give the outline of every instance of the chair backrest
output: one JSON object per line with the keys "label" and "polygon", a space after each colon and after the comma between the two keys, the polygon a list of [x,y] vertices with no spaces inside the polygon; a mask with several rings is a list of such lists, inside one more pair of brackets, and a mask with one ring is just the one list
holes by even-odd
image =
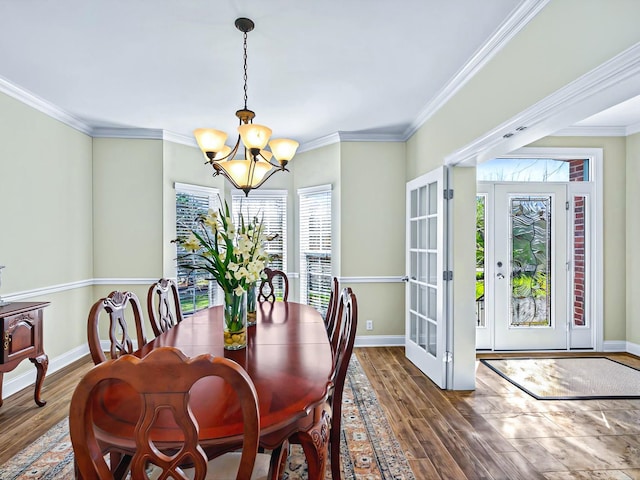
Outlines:
{"label": "chair backrest", "polygon": [[[71,438],[75,456],[76,466],[83,479],[113,479],[112,473],[104,460],[104,454],[96,438],[93,417],[93,406],[97,396],[103,397],[111,384],[105,383],[99,388],[95,388],[102,382],[113,379],[125,382],[139,394],[141,413],[134,430],[136,449],[130,464],[132,479],[148,478],[144,470],[149,466],[162,471],[162,477],[177,480],[192,478],[203,480],[207,472],[207,457],[199,442],[198,434],[199,426],[189,406],[189,391],[200,378],[212,376],[222,377],[236,393],[242,410],[244,427],[242,452],[237,480],[249,480],[255,464],[260,434],[258,400],[254,385],[245,370],[232,360],[207,354],[189,359],[180,350],[173,347],[159,347],[142,359],[129,355],[104,362],[90,370],[78,384],[71,400],[69,421]],[[182,430],[184,442],[179,450],[161,451],[152,439],[154,423],[161,408],[173,414],[176,426]],[[185,475],[180,465],[193,465],[194,477]]]}
{"label": "chair backrest", "polygon": [[161,278],[149,288],[147,296],[147,309],[150,323],[156,337],[171,328],[183,320],[177,286],[173,280],[165,278]]}
{"label": "chair backrest", "polygon": [[276,286],[280,281],[282,282],[283,300],[287,302],[289,285],[287,276],[283,271],[267,268],[263,269],[266,277],[260,284],[258,294],[258,301],[269,301],[274,302],[276,299]]}
{"label": "chair backrest", "polygon": [[[99,321],[102,313],[107,313],[109,317],[109,328],[108,332],[110,345],[110,358],[115,359],[122,355],[132,353],[135,349],[143,346],[147,342],[143,329],[143,316],[141,306],[137,296],[132,292],[113,291],[105,298],[99,300],[92,306],[88,318],[88,342],[93,362],[97,365],[107,360],[100,343],[99,328]],[[125,316],[129,305],[133,313],[138,345],[135,348],[128,331],[127,322]]]}
{"label": "chair backrest", "polygon": [[358,313],[356,296],[350,288],[344,288],[340,296],[339,301],[336,318],[336,342],[334,350],[334,361],[332,379],[334,387],[332,397],[332,401],[333,415],[339,420],[341,412],[342,395],[349,363],[353,350],[356,334]]}
{"label": "chair backrest", "polygon": [[329,337],[331,340],[333,337],[335,327],[337,310],[339,299],[340,291],[339,286],[339,282],[337,277],[332,277],[332,285],[327,311],[324,318],[325,322],[325,326]]}

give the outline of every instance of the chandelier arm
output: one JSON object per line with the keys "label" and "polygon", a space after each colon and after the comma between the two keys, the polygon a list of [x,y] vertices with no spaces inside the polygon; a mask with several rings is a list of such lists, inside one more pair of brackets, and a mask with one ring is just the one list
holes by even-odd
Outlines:
{"label": "chandelier arm", "polygon": [[235,145],[231,150],[230,153],[225,156],[218,159],[213,158],[209,158],[209,159],[206,163],[210,163],[215,169],[215,163],[223,161],[234,158],[236,154],[240,144],[241,139],[238,135],[238,139]]}
{"label": "chandelier arm", "polygon": [[259,154],[255,155],[256,157],[259,156],[260,158],[279,170],[284,170],[289,171],[284,168],[284,166],[278,163],[274,163],[273,160],[276,156],[272,156],[271,159],[267,160],[261,153],[257,153]]}

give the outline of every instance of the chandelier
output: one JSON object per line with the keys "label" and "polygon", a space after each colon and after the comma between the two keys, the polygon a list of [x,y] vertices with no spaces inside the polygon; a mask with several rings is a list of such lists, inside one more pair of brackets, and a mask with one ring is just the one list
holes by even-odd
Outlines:
{"label": "chandelier", "polygon": [[[269,141],[272,130],[266,126],[252,123],[256,113],[247,108],[247,33],[253,30],[255,25],[253,21],[247,18],[239,18],[235,20],[235,27],[243,33],[244,69],[244,107],[235,113],[239,120],[238,138],[233,149],[225,144],[227,137],[226,133],[218,130],[207,128],[201,128],[194,130],[194,135],[200,148],[214,171],[213,176],[222,175],[230,181],[235,188],[243,190],[247,196],[250,190],[258,188],[274,173],[278,171],[289,171],[286,167],[287,163],[293,158],[299,145],[296,141],[288,139],[273,139]],[[242,141],[244,148],[244,158],[235,159]],[[270,150],[266,149],[268,143]],[[273,162],[274,157],[277,163]]]}

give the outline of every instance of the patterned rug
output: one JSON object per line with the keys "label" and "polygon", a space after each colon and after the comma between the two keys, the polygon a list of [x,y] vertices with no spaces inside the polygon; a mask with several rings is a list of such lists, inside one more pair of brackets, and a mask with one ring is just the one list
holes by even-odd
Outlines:
{"label": "patterned rug", "polygon": [[[349,366],[343,399],[343,408],[341,452],[342,479],[373,480],[415,480],[415,477],[392,431],[373,389],[355,356],[353,356]],[[68,433],[68,423],[64,420],[52,428],[35,442],[0,467],[0,480],[62,480],[73,479],[73,453]],[[288,465],[284,476],[285,480],[307,480],[306,463],[301,448],[295,444],[291,449]],[[327,467],[326,480],[331,480],[330,467]]]}
{"label": "patterned rug", "polygon": [[559,400],[624,399],[640,398],[640,370],[628,366],[613,360],[603,357],[563,357],[561,358],[529,358],[483,359],[482,362],[501,376],[538,400]]}

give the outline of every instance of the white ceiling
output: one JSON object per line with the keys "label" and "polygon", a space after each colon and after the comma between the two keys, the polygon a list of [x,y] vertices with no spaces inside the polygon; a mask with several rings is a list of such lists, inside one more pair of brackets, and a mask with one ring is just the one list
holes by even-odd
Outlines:
{"label": "white ceiling", "polygon": [[[299,0],[0,0],[0,80],[49,102],[88,126],[159,129],[190,137],[194,127],[213,127],[232,133],[237,125],[235,111],[243,106],[242,73],[242,35],[234,26],[234,20],[242,15],[253,19],[257,26],[248,36],[248,107],[257,113],[255,121],[272,127],[275,137],[290,137],[305,144],[339,131],[403,136],[430,102],[443,90],[524,0],[329,0],[315,2]],[[625,122],[640,123],[640,118],[625,117]]]}

